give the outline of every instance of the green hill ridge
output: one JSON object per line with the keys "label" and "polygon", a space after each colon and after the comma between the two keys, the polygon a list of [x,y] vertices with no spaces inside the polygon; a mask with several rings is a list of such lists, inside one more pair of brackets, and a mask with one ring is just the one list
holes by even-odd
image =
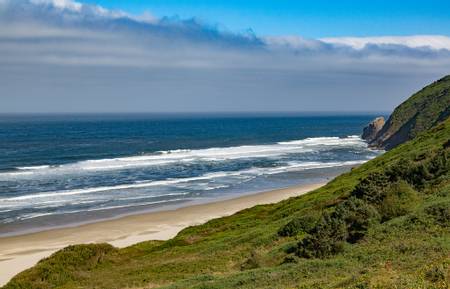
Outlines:
{"label": "green hill ridge", "polygon": [[[413,139],[358,167],[336,178],[325,186],[308,194],[286,200],[276,204],[257,206],[237,213],[231,216],[212,220],[202,225],[186,228],[173,239],[166,241],[148,241],[120,250],[107,244],[93,244],[70,246],[39,262],[36,266],[18,275],[3,288],[109,288],[284,288],[448,288],[450,284],[450,121],[448,117],[434,123],[432,128],[416,134]],[[430,109],[420,108],[420,112],[411,113],[417,116]],[[422,122],[416,117],[416,128]],[[393,118],[397,124],[404,122]],[[431,105],[442,107],[433,101]],[[450,77],[440,81],[449,82]]]}
{"label": "green hill ridge", "polygon": [[422,89],[413,95],[395,109],[380,131],[377,134],[374,140],[371,140],[370,145],[381,148],[390,149],[408,140],[412,139],[420,133],[432,127],[450,116],[450,75],[448,75]]}

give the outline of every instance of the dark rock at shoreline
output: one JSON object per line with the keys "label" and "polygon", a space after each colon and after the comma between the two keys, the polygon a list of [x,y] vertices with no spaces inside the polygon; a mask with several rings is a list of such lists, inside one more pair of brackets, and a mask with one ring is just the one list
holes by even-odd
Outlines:
{"label": "dark rock at shoreline", "polygon": [[375,139],[378,133],[383,127],[385,123],[385,121],[384,117],[377,117],[371,122],[363,129],[362,139],[363,139],[370,143],[371,142]]}

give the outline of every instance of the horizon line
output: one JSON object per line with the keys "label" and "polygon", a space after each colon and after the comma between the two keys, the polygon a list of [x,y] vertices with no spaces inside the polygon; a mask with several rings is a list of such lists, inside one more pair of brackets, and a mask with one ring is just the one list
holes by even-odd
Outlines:
{"label": "horizon line", "polygon": [[29,111],[17,112],[0,112],[0,116],[27,115],[75,115],[145,115],[143,114],[152,115],[173,115],[177,114],[184,115],[196,115],[219,114],[227,114],[231,115],[234,114],[389,114],[393,111],[382,110],[378,111],[364,110],[353,110],[345,111],[335,110],[337,111],[330,110],[296,111],[216,111],[211,111],[108,111],[104,112],[100,111],[93,111],[85,112],[81,111],[65,112],[33,112]]}

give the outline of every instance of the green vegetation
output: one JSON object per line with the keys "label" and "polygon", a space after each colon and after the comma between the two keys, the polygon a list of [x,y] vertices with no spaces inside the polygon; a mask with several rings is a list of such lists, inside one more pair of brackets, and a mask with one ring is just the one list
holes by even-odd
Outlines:
{"label": "green vegetation", "polygon": [[450,74],[417,92],[407,100],[396,108],[373,142],[372,145],[390,149],[408,140],[412,139],[422,132],[429,129],[450,116]]}
{"label": "green vegetation", "polygon": [[450,119],[448,118],[409,141],[335,179],[323,187],[308,194],[270,205],[257,206],[228,217],[212,220],[203,225],[186,228],[171,240],[145,242],[123,249],[117,249],[105,244],[70,246],[41,261],[35,267],[20,273],[4,289],[91,288],[163,288],[167,289],[204,288],[450,288]]}

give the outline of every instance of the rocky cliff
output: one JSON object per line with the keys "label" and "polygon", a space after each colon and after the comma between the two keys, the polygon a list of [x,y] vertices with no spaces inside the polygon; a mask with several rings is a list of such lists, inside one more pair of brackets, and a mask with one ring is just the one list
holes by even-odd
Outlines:
{"label": "rocky cliff", "polygon": [[376,137],[378,133],[383,127],[385,123],[385,121],[384,117],[378,117],[375,119],[366,126],[363,130],[362,138],[368,142],[372,142]]}

